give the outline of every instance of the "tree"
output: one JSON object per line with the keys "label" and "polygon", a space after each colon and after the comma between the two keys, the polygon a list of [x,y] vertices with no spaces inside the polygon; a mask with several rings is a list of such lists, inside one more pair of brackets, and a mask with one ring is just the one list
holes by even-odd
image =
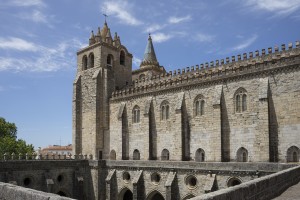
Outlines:
{"label": "tree", "polygon": [[6,122],[6,120],[4,118],[0,117],[0,137],[7,136],[11,136],[16,138],[17,132],[17,128],[15,124],[14,123]]}
{"label": "tree", "polygon": [[13,153],[17,155],[21,153],[21,154],[25,155],[27,153],[32,154],[34,151],[34,146],[30,144],[26,144],[26,142],[25,141],[21,139],[17,139],[17,128],[15,124],[13,123],[7,122],[4,118],[0,118],[0,157],[6,153],[9,155]]}

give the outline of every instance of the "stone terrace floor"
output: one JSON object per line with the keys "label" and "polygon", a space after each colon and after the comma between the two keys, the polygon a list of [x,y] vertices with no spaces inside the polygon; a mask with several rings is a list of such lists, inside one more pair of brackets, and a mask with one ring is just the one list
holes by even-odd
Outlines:
{"label": "stone terrace floor", "polygon": [[274,200],[300,200],[300,182],[298,183],[297,184],[292,186],[285,191],[279,196],[273,199]]}

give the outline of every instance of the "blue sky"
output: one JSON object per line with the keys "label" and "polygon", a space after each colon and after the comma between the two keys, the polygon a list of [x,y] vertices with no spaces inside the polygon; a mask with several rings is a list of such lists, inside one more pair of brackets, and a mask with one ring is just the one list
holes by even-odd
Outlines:
{"label": "blue sky", "polygon": [[186,1],[176,0],[113,0],[87,0],[83,1],[75,0],[0,0],[0,115],[18,126],[18,137],[24,139],[36,147],[44,147],[48,145],[59,144],[65,145],[72,142],[72,83],[76,73],[76,54],[77,50],[87,45],[91,30],[96,31],[98,26],[103,27],[104,20],[103,13],[108,15],[107,21],[112,33],[117,32],[120,37],[121,41],[134,56],[133,69],[137,69],[144,53],[149,31],[152,35],[156,53],[159,63],[165,67],[167,71],[195,65],[244,53],[300,40],[300,0],[190,0]]}

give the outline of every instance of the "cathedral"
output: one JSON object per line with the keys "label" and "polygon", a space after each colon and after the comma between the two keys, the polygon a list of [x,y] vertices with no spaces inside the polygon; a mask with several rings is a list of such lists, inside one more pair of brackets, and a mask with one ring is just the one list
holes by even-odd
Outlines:
{"label": "cathedral", "polygon": [[[132,199],[149,200],[183,200],[250,181],[259,181],[250,184],[247,193],[242,185],[239,194],[229,193],[239,198],[253,192],[253,199],[269,199],[277,195],[295,181],[292,175],[299,172],[283,172],[281,180],[268,175],[293,166],[299,161],[300,151],[300,42],[291,43],[255,51],[200,64],[176,70],[168,71],[158,62],[151,36],[149,35],[142,62],[137,70],[132,70],[132,53],[122,44],[117,32],[113,37],[106,21],[103,28],[91,33],[88,46],[77,51],[77,72],[73,85],[73,155],[82,158],[91,158],[89,165],[92,171],[91,177],[95,199],[120,200]],[[267,176],[263,181],[261,176]],[[267,183],[262,182],[267,179]]]}
{"label": "cathedral", "polygon": [[91,33],[88,46],[78,51],[77,56],[77,75],[74,82],[73,99],[73,141],[75,154],[89,154],[96,155],[95,159],[126,160],[158,160],[208,162],[283,162],[298,161],[300,153],[300,117],[299,42],[285,46],[270,48],[231,57],[168,72],[157,60],[151,36],[149,35],[143,59],[138,70],[132,70],[132,54],[123,46],[116,32],[113,39],[106,21],[102,29],[98,28],[97,34]]}

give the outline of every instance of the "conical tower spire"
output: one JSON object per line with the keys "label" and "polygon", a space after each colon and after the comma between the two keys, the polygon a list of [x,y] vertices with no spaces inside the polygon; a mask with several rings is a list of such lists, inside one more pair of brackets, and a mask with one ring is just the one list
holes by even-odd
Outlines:
{"label": "conical tower spire", "polygon": [[158,64],[156,56],[153,45],[151,36],[149,33],[148,42],[145,50],[144,57],[142,63],[146,63],[153,64]]}

